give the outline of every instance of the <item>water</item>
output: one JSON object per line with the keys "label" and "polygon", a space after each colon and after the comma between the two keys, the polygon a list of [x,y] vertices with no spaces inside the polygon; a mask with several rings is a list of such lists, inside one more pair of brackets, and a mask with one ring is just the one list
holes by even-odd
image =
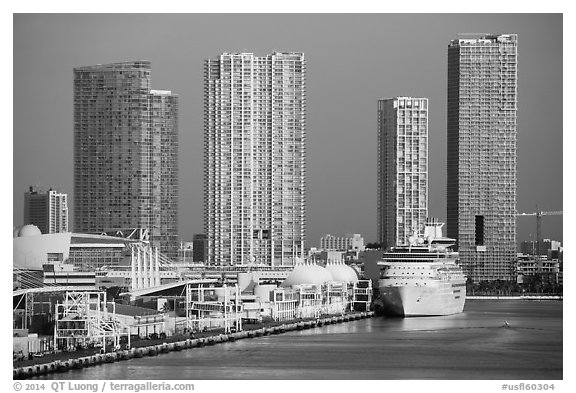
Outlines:
{"label": "water", "polygon": [[[44,378],[59,379],[167,380],[284,379],[296,380],[317,379],[345,380],[410,379],[437,379],[446,380],[479,379],[561,380],[563,376],[562,327],[563,314],[561,301],[483,300],[467,300],[464,313],[452,316],[398,319],[390,319],[379,317],[272,336],[261,337],[165,354],[152,358],[142,358],[50,375]],[[505,320],[509,322],[510,328],[502,328]]]}

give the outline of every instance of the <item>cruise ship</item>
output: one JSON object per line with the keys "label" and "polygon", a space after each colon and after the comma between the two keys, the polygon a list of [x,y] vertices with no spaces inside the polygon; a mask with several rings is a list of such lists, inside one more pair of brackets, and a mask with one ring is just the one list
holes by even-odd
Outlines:
{"label": "cruise ship", "polygon": [[376,313],[394,316],[437,316],[454,314],[462,312],[466,297],[466,278],[462,270],[457,264],[458,254],[449,248],[455,244],[455,239],[442,237],[442,226],[445,224],[434,220],[428,220],[425,227],[424,236],[411,236],[408,245],[393,247],[390,251],[383,254],[382,261],[378,262],[380,268],[379,291],[379,297],[375,304]]}

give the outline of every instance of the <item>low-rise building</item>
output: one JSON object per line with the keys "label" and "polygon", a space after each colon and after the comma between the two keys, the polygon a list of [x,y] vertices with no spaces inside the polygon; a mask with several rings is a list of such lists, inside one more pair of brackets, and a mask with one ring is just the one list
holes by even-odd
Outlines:
{"label": "low-rise building", "polygon": [[42,270],[45,263],[60,262],[72,265],[79,271],[94,271],[100,268],[120,265],[122,261],[131,257],[130,245],[141,243],[140,241],[121,237],[102,235],[65,232],[66,233],[42,234],[35,225],[26,225],[14,231],[13,246],[13,264],[15,268],[30,270]]}
{"label": "low-rise building", "polygon": [[344,259],[345,251],[329,250],[321,250],[311,249],[309,253],[309,259],[315,263],[327,264],[328,263],[343,263]]}
{"label": "low-rise building", "polygon": [[528,255],[546,255],[552,251],[556,251],[557,252],[562,250],[562,243],[558,241],[549,239],[542,239],[539,248],[536,241],[525,241],[521,242],[520,247],[520,253]]}
{"label": "low-rise building", "polygon": [[147,308],[139,307],[130,305],[116,304],[115,307],[115,317],[129,327],[131,336],[135,335],[143,338],[148,337],[153,334],[159,334],[163,333],[170,335],[174,333],[168,325],[168,314],[164,312]]}
{"label": "low-rise building", "polygon": [[193,242],[193,253],[192,262],[204,262],[206,261],[208,242],[206,234],[194,234],[192,244]]}
{"label": "low-rise building", "polygon": [[327,251],[345,251],[354,250],[361,251],[365,249],[364,238],[359,234],[347,234],[341,237],[334,236],[330,234],[325,234],[320,240],[320,250]]}
{"label": "low-rise building", "polygon": [[92,291],[96,290],[96,272],[76,271],[73,265],[56,262],[43,265],[43,282],[44,286],[57,286],[66,287],[72,290],[81,290]]}
{"label": "low-rise building", "polygon": [[517,282],[522,283],[525,277],[537,275],[541,276],[544,281],[560,284],[562,280],[561,273],[561,262],[557,259],[546,259],[548,258],[518,253],[517,272]]}

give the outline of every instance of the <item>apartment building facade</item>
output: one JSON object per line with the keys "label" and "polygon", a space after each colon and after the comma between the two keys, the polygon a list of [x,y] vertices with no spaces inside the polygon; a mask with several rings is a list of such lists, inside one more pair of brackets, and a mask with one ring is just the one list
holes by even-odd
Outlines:
{"label": "apartment building facade", "polygon": [[24,225],[31,224],[36,225],[40,230],[42,234],[60,233],[69,231],[67,194],[50,189],[45,192],[39,191],[30,185],[29,191],[24,193]]}
{"label": "apartment building facade", "polygon": [[476,281],[503,279],[513,280],[516,255],[517,98],[517,35],[512,34],[496,35],[473,35],[452,40],[448,47],[447,168],[447,235],[456,239],[461,263],[467,276]]}
{"label": "apartment building facade", "polygon": [[178,96],[169,91],[151,89],[151,63],[147,61],[133,61],[74,68],[74,228],[76,232],[91,233],[123,231],[135,228],[146,229],[152,245],[168,256],[175,256],[178,245]]}
{"label": "apartment building facade", "polygon": [[204,72],[204,228],[207,239],[207,263],[230,265],[253,263],[272,265],[291,265],[303,255],[305,236],[305,221],[306,169],[305,165],[306,127],[306,62],[303,53],[289,52],[277,52],[264,56],[256,56],[251,53],[224,53],[217,57],[205,61]]}
{"label": "apartment building facade", "polygon": [[387,248],[406,243],[415,232],[422,233],[428,214],[428,98],[396,97],[378,100],[378,238],[383,247]]}

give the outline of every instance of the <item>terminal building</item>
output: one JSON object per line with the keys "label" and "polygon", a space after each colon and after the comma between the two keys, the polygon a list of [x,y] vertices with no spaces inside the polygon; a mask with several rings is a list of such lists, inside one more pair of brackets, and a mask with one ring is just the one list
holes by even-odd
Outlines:
{"label": "terminal building", "polygon": [[[42,235],[37,227],[28,225],[14,231],[13,327],[20,337],[13,342],[16,352],[37,352],[91,345],[124,345],[127,341],[162,334],[168,335],[221,328],[228,332],[242,329],[242,324],[274,320],[279,321],[342,314],[353,310],[364,311],[369,310],[372,294],[371,281],[361,280],[355,270],[341,262],[316,263],[299,261],[295,266],[274,267],[267,265],[215,266],[193,263],[188,264],[172,262],[140,238],[119,237],[106,235],[67,233]],[[93,332],[102,332],[102,326],[112,327],[108,333],[99,335]],[[56,334],[48,342],[43,338]]]}
{"label": "terminal building", "polygon": [[114,287],[127,288],[141,287],[180,280],[179,268],[168,258],[150,246],[142,232],[136,230],[115,236],[106,235],[74,233],[41,234],[38,228],[32,225],[26,225],[14,231],[13,248],[14,289],[22,289],[47,285],[63,285],[72,289],[89,289]]}
{"label": "terminal building", "polygon": [[103,235],[66,232],[62,233],[44,234],[34,225],[26,225],[14,231],[13,246],[13,258],[14,268],[42,271],[44,264],[57,262],[70,264],[80,271],[94,271],[105,266],[113,266],[120,265],[125,258],[130,256],[129,251],[129,246],[141,241],[127,238]]}

